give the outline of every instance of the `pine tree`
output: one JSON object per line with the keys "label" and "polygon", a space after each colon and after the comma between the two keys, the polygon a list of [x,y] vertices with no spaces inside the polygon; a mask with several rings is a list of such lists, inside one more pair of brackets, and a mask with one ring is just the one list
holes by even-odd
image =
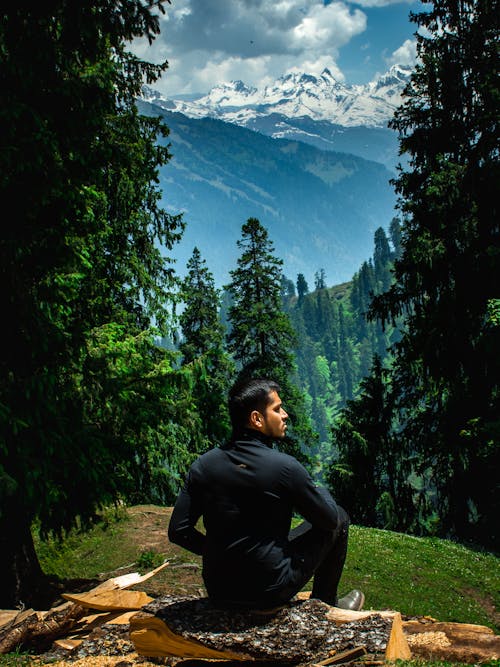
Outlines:
{"label": "pine tree", "polygon": [[371,374],[361,381],[359,398],[348,401],[333,429],[333,443],[340,453],[337,460],[331,464],[327,476],[328,484],[340,503],[348,506],[353,521],[366,525],[405,530],[411,526],[413,516],[412,507],[412,490],[407,480],[411,471],[409,453],[400,438],[395,435],[394,423],[395,415],[394,395],[388,382],[388,373],[382,366],[380,358],[376,356],[373,361]]}
{"label": "pine tree", "polygon": [[343,305],[339,305],[339,355],[338,359],[339,365],[339,371],[341,379],[340,390],[341,395],[344,401],[346,401],[353,398],[355,371],[351,345],[349,339]]}
{"label": "pine tree", "polygon": [[183,365],[190,365],[193,370],[194,380],[193,395],[201,421],[204,438],[203,449],[220,444],[229,437],[229,423],[226,406],[228,393],[233,367],[224,348],[224,330],[219,318],[220,297],[215,287],[214,278],[196,246],[187,265],[188,273],[182,284],[182,294],[185,307],[179,318],[183,337],[180,348],[183,358]]}
{"label": "pine tree", "polygon": [[315,272],[315,290],[321,290],[326,288],[326,275],[325,270],[322,268]]}
{"label": "pine tree", "polygon": [[236,268],[230,272],[231,282],[226,287],[233,300],[229,312],[231,330],[228,336],[228,347],[238,365],[239,379],[262,376],[274,379],[281,385],[286,409],[290,416],[290,427],[286,444],[288,451],[303,459],[305,450],[316,439],[306,415],[303,398],[291,379],[296,370],[293,349],[297,339],[289,318],[282,310],[281,297],[281,271],[282,261],[274,256],[274,248],[267,231],[256,218],[250,218],[242,227],[242,238],[236,242],[241,251]]}
{"label": "pine tree", "polygon": [[390,267],[391,257],[391,251],[387,237],[382,227],[380,227],[375,231],[374,242],[374,254],[373,258],[374,264],[374,269],[376,284],[376,294],[385,291],[389,288],[391,281]]}
{"label": "pine tree", "polygon": [[[95,514],[96,508],[131,493],[140,461],[142,481],[159,469],[142,469],[149,459],[166,459],[176,467],[183,443],[169,430],[173,416],[178,434],[192,416],[183,374],[173,370],[172,355],[154,345],[150,324],[154,321],[166,334],[169,304],[176,286],[172,268],[165,256],[180,237],[184,224],[161,208],[157,169],[169,160],[168,149],[156,142],[168,132],[158,119],[139,117],[135,103],[144,81],[154,82],[167,67],[144,62],[126,50],[133,39],[144,36],[151,42],[159,32],[161,1],[154,8],[131,0],[73,3],[56,0],[49,3],[11,3],[2,11],[0,85],[7,101],[0,107],[4,149],[0,156],[0,191],[4,210],[15,210],[15,219],[5,226],[0,243],[0,263],[4,343],[0,363],[0,548],[5,579],[0,590],[0,607],[13,608],[20,603],[39,606],[42,581],[30,531],[35,517],[44,531],[67,529],[77,515],[84,521]],[[167,481],[176,478],[164,470]]]}
{"label": "pine tree", "polygon": [[400,221],[398,217],[394,217],[391,221],[389,229],[391,242],[392,244],[393,250],[391,258],[393,261],[399,259],[401,255],[402,248],[401,225]]}
{"label": "pine tree", "polygon": [[306,280],[303,274],[299,273],[297,277],[296,285],[298,297],[298,306],[302,303],[304,296],[309,292],[309,288]]}
{"label": "pine tree", "polygon": [[286,312],[290,311],[292,303],[296,295],[295,292],[295,285],[292,280],[283,275],[282,274],[281,281],[281,298],[282,306]]}
{"label": "pine tree", "polygon": [[500,496],[493,470],[498,469],[500,414],[499,356],[500,328],[492,314],[498,301],[500,238],[498,223],[498,198],[490,198],[499,181],[498,84],[499,51],[498,40],[500,13],[497,0],[435,0],[428,10],[412,17],[421,29],[417,32],[419,63],[406,90],[406,101],[397,112],[391,126],[401,134],[401,150],[409,155],[409,168],[401,172],[396,184],[405,221],[402,232],[402,253],[395,266],[395,285],[375,300],[373,314],[387,321],[407,312],[407,329],[398,345],[395,370],[410,417],[405,425],[423,462],[432,460],[431,476],[443,531],[492,543],[494,538],[491,527],[498,514]]}
{"label": "pine tree", "polygon": [[295,335],[288,317],[282,310],[281,299],[281,271],[282,261],[274,256],[274,248],[267,231],[256,218],[251,218],[242,226],[242,238],[236,242],[242,253],[238,261],[238,268],[230,272],[231,282],[226,288],[233,298],[233,303],[229,310],[229,317],[232,329],[228,337],[228,347],[240,367],[240,376],[251,375],[273,375],[278,373],[280,377],[287,377],[293,370],[294,356],[292,350],[295,343]]}

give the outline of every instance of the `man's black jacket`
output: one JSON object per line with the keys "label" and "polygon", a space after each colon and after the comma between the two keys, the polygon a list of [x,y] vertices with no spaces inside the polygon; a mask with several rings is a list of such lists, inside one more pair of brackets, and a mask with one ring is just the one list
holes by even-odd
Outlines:
{"label": "man's black jacket", "polygon": [[[316,487],[307,471],[295,458],[271,448],[272,442],[257,431],[249,430],[238,440],[222,448],[216,448],[199,457],[191,467],[185,485],[176,502],[168,530],[169,540],[203,557],[203,578],[210,598],[216,601],[256,606],[263,603],[286,585],[295,563],[288,539],[292,516],[295,511],[319,530],[334,531],[338,521],[337,505],[326,489]],[[196,529],[196,523],[202,515],[206,535]]]}

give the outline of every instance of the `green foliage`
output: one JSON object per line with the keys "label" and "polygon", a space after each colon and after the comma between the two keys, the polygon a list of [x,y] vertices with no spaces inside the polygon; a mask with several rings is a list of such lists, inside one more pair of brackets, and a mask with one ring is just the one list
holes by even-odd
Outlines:
{"label": "green foliage", "polygon": [[136,564],[139,569],[147,571],[155,568],[160,566],[164,561],[163,555],[153,550],[143,550],[137,559]]}
{"label": "green foliage", "polygon": [[33,664],[33,659],[32,655],[25,651],[20,648],[18,650],[5,654],[0,655],[0,665],[3,667],[28,667]]}
{"label": "green foliage", "polygon": [[[183,221],[161,209],[157,170],[169,160],[169,151],[156,140],[168,132],[158,119],[139,116],[135,103],[144,81],[154,82],[167,67],[143,62],[127,51],[127,44],[137,36],[153,40],[160,27],[158,12],[133,0],[106,1],[92,7],[58,1],[47,4],[11,6],[4,11],[0,35],[0,84],[6,96],[0,112],[5,133],[0,163],[0,190],[5,210],[16,210],[15,220],[6,225],[0,244],[4,344],[0,362],[0,476],[3,480],[0,510],[0,548],[10,568],[0,598],[0,606],[14,607],[21,598],[26,604],[38,594],[32,578],[39,576],[30,537],[30,523],[38,516],[42,530],[68,528],[75,516],[91,517],[96,506],[137,488],[142,496],[154,487],[157,499],[170,497],[178,469],[187,457],[189,422],[194,419],[187,390],[188,376],[173,370],[173,358],[160,354],[152,340],[153,323],[164,335],[169,329],[169,307],[177,286],[170,262],[159,248],[170,250],[182,235]],[[166,459],[167,473],[159,472]],[[163,12],[161,0],[154,7]]]}
{"label": "green foliage", "polygon": [[98,511],[91,525],[82,522],[78,517],[72,527],[67,531],[50,532],[42,538],[35,524],[33,533],[36,552],[45,573],[62,579],[83,578],[94,578],[102,572],[111,572],[124,565],[132,562],[137,558],[136,547],[132,541],[125,538],[128,527],[129,519],[122,506],[118,505],[111,508],[104,508]]}
{"label": "green foliage", "polygon": [[233,364],[224,347],[224,330],[219,318],[220,297],[214,283],[213,277],[199,251],[196,247],[187,265],[188,274],[183,282],[182,293],[185,307],[179,319],[183,336],[180,348],[183,358],[183,366],[189,368],[193,374],[193,397],[200,420],[203,440],[202,451],[223,442],[229,437],[229,420],[227,412],[227,397],[230,381],[234,371]]}
{"label": "green foliage", "polygon": [[410,453],[405,447],[405,442],[396,435],[394,396],[387,380],[387,372],[382,366],[380,358],[375,357],[371,373],[360,383],[360,393],[356,400],[350,401],[335,424],[333,431],[333,440],[338,450],[338,457],[328,470],[327,482],[341,505],[349,508],[349,513],[353,521],[364,525],[379,526],[400,530],[414,529],[413,492],[408,480],[412,470]]}
{"label": "green foliage", "polygon": [[[175,354],[157,346],[152,333],[147,330],[132,337],[123,325],[109,324],[94,331],[89,339],[88,355],[83,370],[82,385],[87,424],[86,437],[90,438],[95,431],[96,448],[102,442],[98,460],[103,467],[107,460],[113,469],[101,472],[112,478],[116,490],[134,502],[171,503],[176,496],[181,479],[201,446],[200,421],[192,395],[192,373],[176,367],[177,359]],[[122,461],[109,460],[108,449],[122,453]],[[106,502],[102,487],[95,501]],[[81,465],[84,471],[96,466],[89,463]]]}
{"label": "green foliage", "polygon": [[492,605],[498,607],[499,575],[498,558],[490,553],[472,550],[457,543],[432,537],[422,538],[384,530],[351,526],[348,553],[341,584],[342,589],[359,588],[365,592],[368,607],[382,609],[387,608],[396,609],[407,615],[430,615],[440,620],[484,624],[496,629],[493,617],[488,615],[487,610]]}
{"label": "green foliage", "polygon": [[[298,344],[296,351],[299,384],[310,400],[310,413],[313,423],[319,434],[319,444],[316,453],[319,476],[337,455],[335,442],[331,442],[331,429],[342,408],[360,392],[360,381],[370,374],[374,356],[378,355],[383,360],[388,359],[388,350],[391,340],[397,339],[401,318],[384,332],[379,322],[369,322],[366,317],[372,298],[391,282],[393,263],[397,252],[396,245],[391,246],[383,229],[379,228],[375,231],[374,244],[374,260],[365,261],[350,283],[327,288],[325,273],[321,270],[316,273],[316,290],[309,294],[302,276],[297,277],[298,299],[289,299],[287,306],[290,317],[297,334]],[[398,244],[399,221],[396,217],[391,223],[391,242]]]}
{"label": "green foliage", "polygon": [[305,452],[315,438],[304,409],[302,394],[293,383],[292,378],[295,368],[293,348],[296,342],[295,332],[288,316],[283,308],[282,295],[282,261],[274,256],[274,248],[267,231],[256,218],[250,218],[242,227],[242,238],[236,243],[242,252],[236,269],[230,271],[231,281],[226,288],[233,300],[228,312],[231,328],[227,337],[229,350],[238,364],[238,377],[270,377],[280,384],[286,409],[290,417],[290,428],[284,445],[288,452],[305,461]]}
{"label": "green foliage", "polygon": [[493,528],[499,511],[497,470],[500,457],[499,419],[500,399],[498,347],[500,340],[495,304],[498,300],[499,266],[498,202],[489,196],[498,181],[498,79],[493,73],[498,71],[499,58],[498,47],[499,13],[497,3],[471,0],[458,5],[450,0],[435,0],[429,10],[412,17],[420,28],[417,38],[420,61],[406,91],[406,103],[397,111],[392,125],[401,135],[401,149],[410,155],[409,170],[401,172],[395,183],[405,220],[402,232],[402,252],[395,265],[395,281],[390,290],[375,299],[372,314],[388,322],[404,312],[407,326],[395,348],[394,378],[401,396],[400,414],[405,436],[418,458],[417,473],[428,478],[432,492],[424,516],[439,515],[442,531],[492,545],[499,539]]}
{"label": "green foliage", "polygon": [[272,375],[278,368],[281,375],[285,375],[293,369],[293,355],[290,350],[295,341],[295,335],[288,318],[281,308],[281,271],[282,261],[273,255],[274,248],[267,231],[256,218],[251,218],[242,226],[242,238],[236,242],[242,253],[238,261],[238,267],[230,272],[231,282],[226,288],[233,298],[233,303],[229,310],[229,317],[232,327],[228,337],[228,346],[234,357],[240,366],[240,374],[260,374],[266,376]]}

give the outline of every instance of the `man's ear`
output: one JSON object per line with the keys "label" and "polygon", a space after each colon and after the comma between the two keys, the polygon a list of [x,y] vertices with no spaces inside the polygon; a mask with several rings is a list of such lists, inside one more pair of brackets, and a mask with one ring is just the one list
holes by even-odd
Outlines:
{"label": "man's ear", "polygon": [[264,423],[262,414],[259,411],[255,410],[250,413],[249,418],[249,427],[259,431],[263,427]]}

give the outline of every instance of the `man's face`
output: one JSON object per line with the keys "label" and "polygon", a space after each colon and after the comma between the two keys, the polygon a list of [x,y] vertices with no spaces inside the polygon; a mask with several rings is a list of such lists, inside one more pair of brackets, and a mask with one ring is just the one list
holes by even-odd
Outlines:
{"label": "man's face", "polygon": [[283,410],[281,399],[276,391],[271,391],[269,395],[269,402],[262,416],[261,428],[259,430],[265,435],[272,438],[284,438],[287,429],[286,420],[288,419],[288,415],[284,409]]}

